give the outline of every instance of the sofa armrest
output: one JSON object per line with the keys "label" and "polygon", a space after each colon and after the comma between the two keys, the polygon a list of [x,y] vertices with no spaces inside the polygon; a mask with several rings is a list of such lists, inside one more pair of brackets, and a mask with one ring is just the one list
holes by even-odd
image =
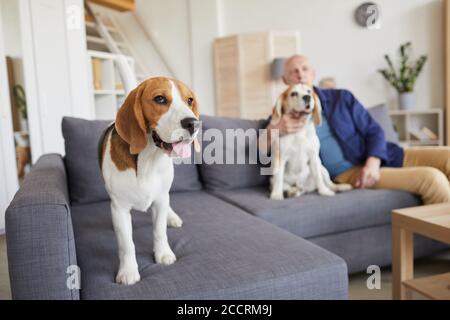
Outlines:
{"label": "sofa armrest", "polygon": [[13,299],[60,299],[79,300],[79,290],[69,288],[66,283],[74,283],[69,280],[68,267],[77,264],[76,257],[75,244],[70,211],[67,181],[64,163],[62,157],[56,154],[49,154],[40,158],[26,177],[6,212],[6,232],[8,261],[12,295]]}

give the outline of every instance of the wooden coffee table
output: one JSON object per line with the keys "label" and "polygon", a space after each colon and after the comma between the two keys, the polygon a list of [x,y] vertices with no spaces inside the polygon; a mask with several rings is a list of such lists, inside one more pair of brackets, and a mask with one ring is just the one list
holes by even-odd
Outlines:
{"label": "wooden coffee table", "polygon": [[393,292],[393,299],[400,300],[411,299],[412,290],[416,291],[429,298],[443,300],[450,300],[450,273],[417,279],[413,279],[413,265],[414,253],[413,234],[416,233],[445,243],[450,244],[450,203],[424,206],[405,209],[394,210],[392,214],[392,270]]}

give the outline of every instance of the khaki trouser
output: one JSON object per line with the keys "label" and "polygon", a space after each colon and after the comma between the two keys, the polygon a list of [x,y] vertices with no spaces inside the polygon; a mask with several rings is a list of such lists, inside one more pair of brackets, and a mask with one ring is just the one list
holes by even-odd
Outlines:
{"label": "khaki trouser", "polygon": [[[380,179],[373,188],[378,189],[393,189],[406,191],[417,194],[421,196],[424,204],[433,204],[437,203],[450,202],[450,147],[419,147],[405,149],[404,163],[402,168],[394,168],[382,167],[380,170]],[[335,181],[339,183],[349,183],[354,186],[357,180],[362,167],[360,165],[349,170],[336,177]]]}

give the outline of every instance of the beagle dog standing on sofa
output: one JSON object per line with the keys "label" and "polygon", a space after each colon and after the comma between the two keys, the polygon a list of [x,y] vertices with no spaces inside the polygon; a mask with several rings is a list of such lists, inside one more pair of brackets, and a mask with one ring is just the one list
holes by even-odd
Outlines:
{"label": "beagle dog standing on sofa", "polygon": [[306,193],[312,192],[317,190],[320,195],[331,196],[335,195],[335,192],[341,192],[351,190],[351,186],[347,184],[337,184],[333,183],[327,170],[323,165],[319,156],[320,146],[320,142],[316,132],[315,126],[321,124],[321,105],[318,97],[312,88],[302,84],[298,84],[290,87],[282,93],[278,99],[273,111],[271,122],[275,123],[279,122],[282,114],[289,114],[295,118],[307,117],[307,121],[304,128],[293,134],[286,135],[280,138],[274,149],[273,154],[275,172],[271,178],[271,199],[279,200],[296,197]]}
{"label": "beagle dog standing on sofa", "polygon": [[116,121],[107,128],[99,142],[99,156],[101,169],[107,191],[111,199],[112,220],[118,244],[120,264],[116,279],[119,284],[132,285],[140,280],[132,234],[132,226],[131,209],[145,211],[152,208],[153,234],[153,249],[156,262],[165,265],[170,265],[176,261],[176,257],[169,245],[167,235],[167,227],[182,227],[182,221],[169,205],[169,192],[174,176],[173,157],[185,158],[191,156],[191,144],[199,145],[196,139],[200,125],[197,101],[192,91],[185,85],[179,81],[162,77],[147,79],[130,93],[117,113]]}

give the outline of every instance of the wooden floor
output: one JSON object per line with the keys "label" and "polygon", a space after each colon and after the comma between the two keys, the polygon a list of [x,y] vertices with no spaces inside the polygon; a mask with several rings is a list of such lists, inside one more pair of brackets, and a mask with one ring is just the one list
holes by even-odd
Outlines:
{"label": "wooden floor", "polygon": [[[381,290],[371,290],[367,289],[366,283],[368,276],[366,273],[361,273],[350,276],[349,283],[349,300],[387,300],[391,299],[391,273],[389,268],[383,268],[381,274]],[[419,260],[415,262],[415,276],[418,277],[426,276],[441,273],[450,272],[450,252],[446,252],[429,258]],[[6,242],[4,236],[0,236],[0,300],[11,299],[8,271],[6,252]],[[425,299],[417,294],[413,296],[416,299]]]}
{"label": "wooden floor", "polygon": [[0,300],[10,300],[11,298],[9,279],[8,272],[7,258],[6,249],[6,241],[4,236],[0,236]]}

